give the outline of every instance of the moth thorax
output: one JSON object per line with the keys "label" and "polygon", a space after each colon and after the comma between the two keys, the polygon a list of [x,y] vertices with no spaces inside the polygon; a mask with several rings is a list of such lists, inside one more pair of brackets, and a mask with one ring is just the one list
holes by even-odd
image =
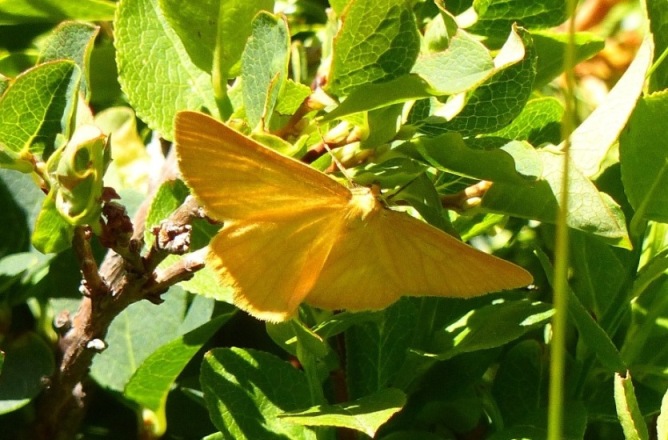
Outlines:
{"label": "moth thorax", "polygon": [[362,220],[366,220],[367,217],[382,208],[375,195],[371,189],[365,187],[351,188],[352,196],[350,203],[351,208],[349,212],[351,217]]}

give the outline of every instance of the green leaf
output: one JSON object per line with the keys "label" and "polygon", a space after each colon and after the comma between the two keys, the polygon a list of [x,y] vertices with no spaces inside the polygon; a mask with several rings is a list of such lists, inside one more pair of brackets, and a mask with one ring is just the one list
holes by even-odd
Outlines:
{"label": "green leaf", "polygon": [[[536,411],[526,414],[522,422],[510,427],[497,432],[490,436],[488,440],[506,440],[529,439],[535,440],[542,439],[547,439],[547,409],[540,408]],[[588,414],[588,409],[582,401],[566,401],[563,406],[563,427],[562,438],[566,440],[584,439],[587,428]]]}
{"label": "green leaf", "polygon": [[[543,148],[537,152],[543,163],[543,179],[532,186],[511,185],[502,182],[492,185],[483,198],[482,207],[491,211],[504,213],[520,217],[534,219],[549,223],[555,223],[560,198],[563,166],[563,154]],[[628,247],[629,240],[627,234],[624,217],[618,205],[606,194],[598,191],[591,181],[581,174],[574,165],[570,165],[569,184],[568,226],[600,237],[615,245]]]}
{"label": "green leaf", "polygon": [[515,24],[529,29],[536,28],[547,28],[556,26],[564,22],[567,17],[566,3],[562,0],[538,0],[529,2],[522,0],[505,0],[501,1],[491,0],[473,0],[473,7],[478,17],[477,23],[473,26],[472,30],[483,35],[504,35]]}
{"label": "green leaf", "polygon": [[284,88],[279,97],[275,110],[278,113],[282,115],[293,115],[299,108],[304,101],[311,93],[311,89],[306,85],[297,83],[289,79],[284,83]]}
{"label": "green leaf", "polygon": [[57,192],[52,190],[43,202],[41,210],[36,220],[33,233],[31,239],[33,246],[42,253],[58,253],[71,247],[74,231],[74,226],[63,217],[57,207],[55,200]]}
{"label": "green leaf", "polygon": [[228,78],[237,76],[240,70],[241,58],[249,36],[251,35],[253,18],[261,11],[273,12],[274,0],[256,0],[252,2],[242,0],[228,1],[220,2],[216,47],[214,55],[218,64],[214,70],[218,69],[222,77]]}
{"label": "green leaf", "polygon": [[628,268],[633,264],[633,255],[628,250],[610,246],[595,237],[571,229],[570,238],[571,242],[570,249],[573,274],[571,281],[572,288],[585,307],[595,316],[602,317],[611,305],[612,297],[611,292],[619,292],[628,280],[629,272]]}
{"label": "green leaf", "polygon": [[321,359],[333,352],[324,339],[318,334],[304,325],[301,321],[294,319],[292,320],[276,323],[266,323],[266,329],[267,333],[275,343],[287,352],[295,356],[298,356],[298,344],[315,358]]}
{"label": "green leaf", "polygon": [[414,425],[413,420],[419,420],[417,427],[427,427],[438,426],[440,432],[446,432],[445,429],[459,433],[471,432],[480,426],[480,420],[489,416],[489,407],[485,408],[483,402],[487,397],[481,399],[480,388],[485,385],[487,396],[491,397],[489,385],[485,377],[490,368],[497,369],[500,350],[485,350],[463,354],[453,359],[442,362],[435,362],[411,388],[409,403],[391,422],[391,426]]}
{"label": "green leaf", "polygon": [[[596,354],[600,362],[611,372],[616,372],[624,370],[627,368],[623,358],[614,343],[608,335],[585,308],[573,291],[569,287],[568,292],[568,311],[569,317],[573,320],[582,340],[590,350]],[[547,277],[549,284],[553,283],[552,277],[554,272],[553,268],[544,252],[538,251],[536,253]],[[609,270],[613,268],[605,268]]]}
{"label": "green leaf", "polygon": [[155,166],[144,143],[137,130],[137,120],[134,112],[130,107],[107,107],[95,115],[95,124],[108,136],[109,148],[113,155],[113,161],[109,163],[104,176],[105,186],[113,188],[117,191],[134,190],[143,195],[147,191],[149,176]]}
{"label": "green leaf", "polygon": [[442,333],[437,335],[433,349],[435,354],[424,354],[442,360],[449,359],[459,354],[502,346],[509,342],[517,339],[527,332],[543,326],[548,322],[554,311],[550,305],[541,302],[519,301],[501,301],[472,310],[453,323],[446,327]]}
{"label": "green leaf", "polygon": [[[446,50],[439,52],[426,54],[419,56],[411,72],[420,76],[431,86],[434,95],[451,95],[469,90],[481,84],[492,76],[497,69],[488,49],[466,32],[458,30],[451,40]],[[518,61],[522,58],[520,54]]]}
{"label": "green leaf", "polygon": [[116,62],[116,51],[111,41],[102,41],[95,45],[90,57],[88,77],[90,81],[90,86],[92,93],[90,102],[97,108],[107,107],[110,103],[123,102],[122,94],[120,85],[118,81],[118,72]]}
{"label": "green leaf", "polygon": [[221,285],[218,277],[212,268],[206,266],[195,274],[193,278],[187,281],[179,283],[181,287],[192,293],[200,295],[230,304],[233,303],[234,290],[232,286],[226,285]]}
{"label": "green leaf", "polygon": [[[649,26],[655,46],[655,55],[654,62],[658,62],[659,58],[668,50],[668,36],[665,31],[665,28],[668,23],[668,5],[664,2],[660,0],[650,0],[643,3],[647,9],[647,15],[649,18]],[[668,65],[665,61],[657,65],[649,80],[649,90],[653,92],[668,88]]]}
{"label": "green leaf", "polygon": [[[548,30],[537,31],[532,29],[531,33],[537,55],[537,70],[534,85],[535,89],[541,88],[560,75],[564,70],[564,55],[568,37],[567,33]],[[605,44],[604,40],[592,34],[584,33],[577,33],[574,35],[575,57],[575,64],[590,58],[604,48]]]}
{"label": "green leaf", "polygon": [[429,83],[416,74],[408,74],[385,82],[365,85],[363,88],[358,88],[351,91],[349,96],[338,106],[322,117],[322,121],[325,122],[355,113],[365,111],[369,111],[399,103],[428,97],[432,96],[431,87]]}
{"label": "green leaf", "polygon": [[375,312],[342,312],[333,315],[316,326],[313,330],[325,340],[342,333],[349,328],[354,325],[375,319],[377,315]]}
{"label": "green leaf", "polygon": [[11,254],[4,257],[0,257],[0,293],[6,292],[8,288],[15,287],[14,282],[23,279],[30,278],[34,276],[39,276],[47,271],[52,258],[49,256],[45,256],[36,252],[22,252]]}
{"label": "green leaf", "polygon": [[88,67],[95,40],[99,32],[99,27],[87,23],[71,22],[66,22],[60,24],[48,37],[41,52],[38,63],[67,59],[74,61],[79,67],[83,73],[83,77],[81,80],[80,90],[86,101],[90,98],[89,75]]}
{"label": "green leaf", "polygon": [[500,68],[489,80],[472,92],[463,108],[452,118],[452,103],[437,107],[432,111],[432,115],[424,121],[421,130],[428,133],[436,133],[446,131],[457,131],[466,136],[496,131],[510,124],[514,118],[518,116],[526,104],[530,96],[536,71],[536,56],[531,37],[527,31],[514,26],[512,31],[501,51],[495,59],[495,65]]}
{"label": "green leaf", "polygon": [[438,14],[427,25],[424,31],[423,44],[423,48],[427,48],[431,52],[438,52],[446,49],[457,32],[458,26],[455,17],[449,11],[445,10],[443,5],[436,3],[438,10]]}
{"label": "green leaf", "polygon": [[181,334],[181,325],[184,319],[187,303],[187,296],[183,290],[177,287],[173,287],[163,295],[164,302],[158,306],[147,301],[143,301],[133,304],[113,320],[105,340],[107,349],[95,357],[91,369],[91,375],[101,386],[115,391],[122,392],[133,375],[146,359],[156,350],[174,339]]}
{"label": "green leaf", "polygon": [[531,145],[538,146],[547,143],[558,144],[561,138],[561,122],[564,110],[563,106],[559,100],[549,97],[539,98],[529,100],[518,116],[513,120],[511,124],[496,132],[490,134],[489,136],[517,140],[527,140]]}
{"label": "green leaf", "polygon": [[[666,331],[662,318],[668,309],[668,282],[664,274],[654,282],[645,288],[639,296],[634,298],[632,308],[634,325],[630,328],[625,337],[625,342],[622,348],[623,357],[629,365],[643,365],[643,367],[651,370],[657,368],[660,372],[668,361],[668,351],[656,349],[657,345],[662,343],[666,336]],[[637,288],[634,284],[634,293]]]}
{"label": "green leaf", "polygon": [[[574,163],[585,176],[590,177],[598,173],[602,162],[610,149],[617,141],[636,106],[637,101],[643,90],[646,75],[651,63],[652,53],[651,40],[646,39],[644,44],[639,49],[633,62],[605,98],[603,102],[575,129],[571,136],[571,157]],[[643,131],[641,135],[645,142],[651,135]]]}
{"label": "green leaf", "polygon": [[265,327],[267,334],[276,345],[286,352],[294,356],[297,356],[297,339],[295,334],[295,330],[292,325],[291,321],[285,321],[276,323],[267,322]]}
{"label": "green leaf", "polygon": [[413,302],[409,300],[403,299],[381,312],[378,311],[376,319],[353,326],[346,331],[346,375],[348,382],[350,397],[354,399],[372,394],[391,385],[401,366],[406,360],[408,350],[412,341],[412,329],[418,312]]}
{"label": "green leaf", "polygon": [[406,395],[398,389],[388,388],[348,403],[333,405],[319,405],[302,411],[294,411],[277,415],[281,420],[306,426],[333,426],[356,430],[364,433],[370,437],[374,437],[379,428],[406,404]]}
{"label": "green leaf", "polygon": [[291,320],[290,323],[299,345],[311,355],[316,358],[323,358],[332,351],[331,349],[325,340],[298,320]]}
{"label": "green leaf", "polygon": [[383,145],[388,144],[394,140],[401,128],[400,123],[403,114],[404,106],[400,104],[389,106],[371,111],[365,114],[366,118],[366,125],[368,128],[368,136],[364,138],[360,141],[360,149],[375,148]]}
{"label": "green leaf", "polygon": [[[41,159],[46,159],[54,150],[57,135],[61,133],[68,138],[70,123],[76,102],[81,71],[72,61],[54,61],[39,65],[23,73],[16,79],[0,98],[0,118],[3,122],[0,126],[0,166],[16,169],[27,172],[32,170],[32,164],[29,165],[29,153],[35,154]],[[14,160],[6,162],[7,156]]]}
{"label": "green leaf", "polygon": [[[372,110],[412,100],[462,93],[471,90],[487,81],[497,81],[499,75],[511,65],[518,63],[526,56],[524,46],[517,33],[512,32],[501,53],[493,61],[488,50],[464,31],[458,31],[447,49],[441,52],[422,55],[417,60],[410,74],[380,83],[366,85],[350,92],[349,96],[337,107],[323,117],[324,122],[353,113]],[[446,104],[445,109],[450,112],[450,108]]]}
{"label": "green leaf", "polygon": [[254,129],[261,124],[263,128],[269,126],[271,117],[287,78],[290,46],[289,33],[285,19],[265,12],[260,12],[252,22],[252,32],[242,56],[241,70],[244,106],[249,126]]}
{"label": "green leaf", "polygon": [[[668,249],[665,249],[648,260],[644,265],[637,273],[634,280],[633,287],[634,297],[643,293],[658,279],[662,277],[668,268]],[[656,227],[660,225],[652,225]]]}
{"label": "green leaf", "polygon": [[12,0],[0,3],[0,25],[45,22],[55,23],[68,19],[73,19],[85,21],[109,21],[113,19],[115,8],[115,3],[101,0],[80,0],[71,2],[59,0]]}
{"label": "green leaf", "polygon": [[649,440],[649,435],[648,430],[639,408],[630,374],[627,370],[625,377],[618,373],[615,374],[614,389],[615,404],[617,410],[617,414],[624,432],[625,439],[630,440]]}
{"label": "green leaf", "polygon": [[494,380],[492,391],[503,417],[504,423],[511,426],[519,422],[523,422],[527,415],[541,408],[546,394],[547,376],[547,359],[544,348],[536,340],[525,340],[511,347],[503,357]]}
{"label": "green leaf", "polygon": [[497,182],[503,182],[521,185],[539,179],[543,172],[541,159],[535,151],[527,142],[512,141],[500,148],[492,150],[481,150],[468,147],[464,141],[458,133],[447,133],[436,137],[419,137],[411,143],[429,164],[439,169],[470,177]]}
{"label": "green leaf", "polygon": [[137,113],[151,128],[159,130],[168,140],[173,138],[173,120],[177,111],[185,109],[198,110],[204,108],[216,116],[217,112],[210,75],[197,67],[191,60],[186,50],[174,31],[169,25],[158,6],[158,0],[121,0],[115,22],[115,43],[120,84]]}
{"label": "green leaf", "polygon": [[146,218],[146,226],[144,236],[144,240],[148,246],[152,246],[155,238],[152,232],[153,227],[159,226],[161,221],[167,219],[171,213],[177,209],[185,200],[189,194],[189,190],[181,180],[168,180],[160,186],[153,199]]}
{"label": "green leaf", "polygon": [[657,422],[657,439],[668,438],[668,390],[664,394],[662,400],[661,407],[661,411],[658,417]]}
{"label": "green leaf", "polygon": [[4,222],[11,224],[12,228],[0,228],[0,257],[16,252],[27,250],[29,246],[34,223],[41,211],[41,207],[45,198],[44,194],[35,183],[31,175],[0,168],[0,203],[2,207],[2,217]]}
{"label": "green leaf", "polygon": [[[210,73],[212,69],[213,53],[215,47],[220,0],[203,0],[192,2],[184,2],[180,0],[159,0],[159,7],[163,12],[165,18],[171,27],[180,39],[191,60],[200,70]],[[244,43],[243,32],[238,35],[238,39]],[[246,22],[240,21],[238,25],[249,26]],[[237,3],[228,1],[222,3]]]}
{"label": "green leaf", "polygon": [[339,96],[350,94],[353,89],[368,84],[388,81],[406,74],[410,71],[417,57],[420,46],[420,37],[411,8],[410,2],[403,0],[383,0],[372,2],[361,0],[351,0],[342,15],[343,22],[334,40],[332,63],[328,83],[328,90]]}
{"label": "green leaf", "polygon": [[373,163],[358,167],[350,170],[354,182],[359,185],[368,186],[377,184],[384,188],[396,188],[404,185],[416,179],[426,171],[425,165],[416,160],[401,156],[391,157],[378,163]]}
{"label": "green leaf", "polygon": [[130,379],[125,388],[124,393],[126,397],[155,412],[163,410],[169,392],[177,377],[193,357],[218,329],[234,315],[235,311],[231,309],[229,312],[218,316],[205,323],[161,347],[155,351],[143,362]]}
{"label": "green leaf", "polygon": [[283,421],[277,418],[279,414],[307,407],[319,402],[312,402],[306,378],[303,373],[286,362],[268,353],[238,348],[213,349],[206,354],[201,369],[200,379],[210,417],[225,439],[234,440],[252,440],[279,436],[286,439],[302,440],[316,440],[316,435],[310,429]]}
{"label": "green leaf", "polygon": [[41,337],[32,332],[27,332],[17,338],[7,342],[3,345],[4,359],[0,376],[0,414],[6,414],[26,405],[42,391],[44,385],[43,378],[48,377],[54,372],[55,364],[52,352],[50,348]]}
{"label": "green leaf", "polygon": [[664,223],[668,222],[668,195],[665,190],[668,185],[668,137],[662,128],[668,109],[668,91],[662,91],[643,98],[638,102],[626,128],[620,138],[620,160],[622,168],[622,178],[626,194],[637,215],[641,218],[659,221]]}
{"label": "green leaf", "polygon": [[206,72],[212,72],[215,47],[218,40],[220,49],[219,62],[225,78],[232,78],[238,75],[240,57],[247,40],[251,33],[251,21],[260,10],[273,11],[273,0],[265,0],[249,2],[241,0],[208,0],[193,2],[183,2],[179,0],[160,0],[160,6],[164,13],[166,18],[181,40],[192,61],[202,70]]}

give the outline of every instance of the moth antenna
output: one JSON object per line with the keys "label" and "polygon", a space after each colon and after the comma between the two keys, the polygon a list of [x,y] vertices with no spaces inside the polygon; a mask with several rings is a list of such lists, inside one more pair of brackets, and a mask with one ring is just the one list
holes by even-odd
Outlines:
{"label": "moth antenna", "polygon": [[326,142],[319,125],[316,125],[318,133],[321,139],[322,144],[329,154],[333,161],[336,166],[343,175],[352,187],[354,184],[353,180],[346,168],[333,153],[327,142]]}

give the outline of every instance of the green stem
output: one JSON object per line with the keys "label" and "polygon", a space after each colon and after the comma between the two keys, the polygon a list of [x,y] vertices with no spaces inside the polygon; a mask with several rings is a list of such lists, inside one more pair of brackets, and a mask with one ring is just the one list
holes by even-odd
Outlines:
{"label": "green stem", "polygon": [[557,221],[555,252],[556,257],[555,268],[554,299],[555,313],[552,323],[553,334],[551,346],[549,407],[548,414],[548,440],[558,440],[562,438],[564,390],[564,374],[566,351],[565,347],[568,306],[568,283],[567,279],[568,265],[568,230],[567,221],[568,217],[569,195],[570,137],[574,129],[575,103],[574,89],[575,83],[573,68],[575,60],[575,49],[574,42],[575,26],[574,15],[576,2],[572,0],[567,0],[567,9],[571,18],[569,22],[568,39],[564,56],[566,85],[564,92],[565,102],[565,111],[562,126],[562,135],[564,139],[564,160],[559,211]]}

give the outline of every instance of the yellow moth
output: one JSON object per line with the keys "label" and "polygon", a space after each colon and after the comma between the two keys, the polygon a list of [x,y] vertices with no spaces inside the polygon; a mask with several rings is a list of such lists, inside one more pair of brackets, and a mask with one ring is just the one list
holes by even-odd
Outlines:
{"label": "yellow moth", "polygon": [[273,151],[204,114],[185,111],[177,115],[175,123],[176,148],[182,176],[209,216],[225,223],[211,242],[207,259],[222,284],[234,288],[234,304],[258,318],[271,321],[281,321],[292,317],[302,302],[325,309],[369,310],[385,308],[403,296],[471,297],[491,292],[525,286],[532,282],[532,276],[520,267],[474,249],[436,228],[406,214],[389,209],[367,188],[348,188],[301,162]]}

